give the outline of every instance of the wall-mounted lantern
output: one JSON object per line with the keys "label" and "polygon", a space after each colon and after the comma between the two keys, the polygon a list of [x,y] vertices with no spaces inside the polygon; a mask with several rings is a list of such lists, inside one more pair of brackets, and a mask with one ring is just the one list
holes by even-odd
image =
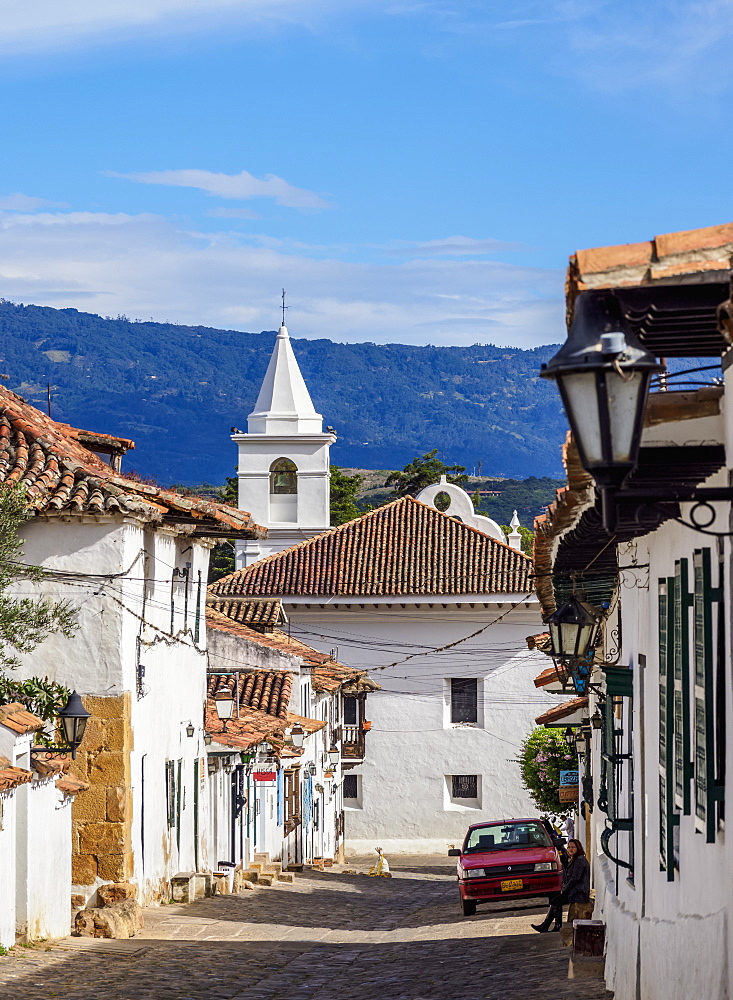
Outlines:
{"label": "wall-mounted lantern", "polygon": [[566,342],[541,371],[541,376],[556,381],[583,466],[593,477],[602,495],[604,525],[609,533],[615,529],[615,507],[613,496],[637,464],[647,398],[652,376],[663,369],[655,358],[624,326],[620,305],[609,290],[594,290],[580,294],[576,300],[574,316]]}
{"label": "wall-mounted lantern", "polygon": [[66,754],[71,753],[72,759],[76,759],[76,752],[83,739],[87,723],[91,715],[84,707],[81,698],[77,692],[73,691],[63,708],[59,712],[58,716],[64,738],[68,746],[63,747],[38,747],[34,749],[45,754]]}
{"label": "wall-mounted lantern", "polygon": [[549,627],[552,647],[551,654],[555,659],[569,661],[584,659],[595,645],[602,616],[601,611],[573,595],[564,605],[547,618],[546,623]]}

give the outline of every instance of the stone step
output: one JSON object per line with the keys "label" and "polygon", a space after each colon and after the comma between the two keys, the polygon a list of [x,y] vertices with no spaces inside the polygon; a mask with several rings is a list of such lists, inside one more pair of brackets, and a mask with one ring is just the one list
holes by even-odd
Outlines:
{"label": "stone step", "polygon": [[251,869],[243,871],[243,878],[248,881],[252,883],[258,883],[261,873],[257,870]]}
{"label": "stone step", "polygon": [[294,874],[290,872],[280,872],[277,876],[277,881],[284,883],[294,883]]}
{"label": "stone step", "polygon": [[255,852],[253,858],[253,862],[257,863],[266,864],[270,863],[270,857],[269,852]]}
{"label": "stone step", "polygon": [[272,886],[276,878],[276,874],[263,874],[259,876],[258,884],[264,886]]}
{"label": "stone step", "polygon": [[282,864],[279,862],[273,862],[264,866],[263,873],[274,874],[278,874],[282,872],[283,868]]}
{"label": "stone step", "polygon": [[265,863],[261,862],[252,862],[249,867],[249,870],[262,873],[265,869]]}

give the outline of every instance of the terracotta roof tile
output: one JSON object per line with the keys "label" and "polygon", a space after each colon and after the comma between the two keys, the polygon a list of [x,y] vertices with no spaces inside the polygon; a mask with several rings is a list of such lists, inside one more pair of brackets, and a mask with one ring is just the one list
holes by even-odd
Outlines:
{"label": "terracotta roof tile", "polygon": [[252,709],[280,719],[286,718],[292,687],[292,673],[284,671],[241,671],[237,676],[227,676],[210,673],[207,684],[207,694],[209,699],[215,699],[217,695],[226,692],[233,695],[239,703],[240,712],[244,709]]}
{"label": "terracotta roof tile", "polygon": [[556,723],[575,714],[588,706],[588,697],[577,697],[565,702],[564,702],[549,709],[544,713],[536,718],[537,725],[546,725]]}
{"label": "terracotta roof tile", "polygon": [[534,686],[537,688],[541,688],[548,684],[558,682],[558,677],[557,672],[554,666],[545,669],[538,675],[534,679]]}
{"label": "terracotta roof tile", "polygon": [[275,629],[264,635],[248,626],[232,620],[209,605],[206,612],[207,627],[232,634],[265,647],[298,657],[307,666],[311,666],[311,682],[315,691],[332,691],[344,684],[355,682],[366,675],[362,672],[331,659],[330,655],[322,653],[282,631]]}
{"label": "terracotta roof tile", "polygon": [[526,643],[529,650],[536,649],[549,655],[551,652],[551,638],[549,632],[544,632],[526,637]]}
{"label": "terracotta roof tile", "polygon": [[376,595],[525,593],[530,590],[531,561],[527,556],[479,531],[408,496],[370,512],[361,517],[263,559],[212,584],[209,592],[215,596],[367,596]]}
{"label": "terracotta roof tile", "polygon": [[[11,391],[0,385],[0,483],[24,482],[30,507],[37,514],[131,514],[149,521],[166,521],[188,525],[199,535],[223,533],[261,537],[265,533],[246,512],[203,498],[186,496],[123,476],[85,447],[84,440],[93,446],[93,434],[54,421]],[[133,443],[106,435],[96,435],[100,439],[122,442],[126,446]]]}
{"label": "terracotta roof tile", "polygon": [[88,790],[91,785],[75,775],[69,774],[57,780],[55,783],[56,788],[69,795],[74,795],[80,792]]}
{"label": "terracotta roof tile", "polygon": [[69,767],[71,760],[70,755],[58,755],[44,754],[42,748],[34,748],[31,764],[32,769],[40,776],[45,777],[56,775],[60,776],[65,774]]}
{"label": "terracotta roof tile", "polygon": [[256,629],[272,629],[286,622],[280,599],[219,599],[210,595],[207,599],[207,606],[233,620]]}
{"label": "terracotta roof tile", "polygon": [[580,250],[571,256],[568,271],[567,290],[572,303],[575,294],[586,289],[631,285],[672,278],[680,275],[729,270],[733,253],[733,222],[721,225],[659,235],[646,242],[602,247]]}
{"label": "terracotta roof tile", "polygon": [[32,781],[33,775],[31,771],[16,767],[11,764],[10,760],[4,757],[0,757],[0,791],[6,791]]}
{"label": "terracotta roof tile", "polygon": [[21,703],[11,703],[0,706],[0,723],[18,734],[23,734],[40,731],[45,725],[44,720],[31,713]]}
{"label": "terracotta roof tile", "polygon": [[285,729],[300,723],[308,736],[326,727],[325,722],[288,713],[283,717],[274,716],[264,712],[248,708],[240,709],[239,718],[232,718],[225,723],[219,719],[213,699],[208,698],[205,715],[205,728],[216,743],[236,749],[247,750],[266,740],[278,749],[282,747]]}

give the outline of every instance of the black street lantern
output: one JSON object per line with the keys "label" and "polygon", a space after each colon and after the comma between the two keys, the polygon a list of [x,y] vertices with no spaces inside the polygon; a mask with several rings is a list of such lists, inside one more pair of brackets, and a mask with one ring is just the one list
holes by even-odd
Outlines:
{"label": "black street lantern", "polygon": [[71,751],[72,759],[76,759],[76,752],[82,741],[90,714],[84,707],[81,698],[77,692],[73,691],[66,704],[59,712],[59,717],[65,739]]}
{"label": "black street lantern", "polygon": [[612,492],[620,487],[637,463],[647,397],[651,378],[663,368],[632,334],[625,331],[619,303],[608,289],[583,292],[576,299],[574,316],[566,342],[541,371],[542,377],[556,381],[583,466],[593,477],[603,496],[604,525],[610,533],[616,528]]}
{"label": "black street lantern", "polygon": [[569,748],[575,748],[575,735],[574,731],[572,727],[568,726],[565,730],[563,736],[564,740],[566,744]]}
{"label": "black street lantern", "polygon": [[602,616],[599,610],[573,596],[567,602],[547,618],[546,622],[549,626],[552,646],[551,654],[556,660],[575,661],[585,658],[596,641]]}

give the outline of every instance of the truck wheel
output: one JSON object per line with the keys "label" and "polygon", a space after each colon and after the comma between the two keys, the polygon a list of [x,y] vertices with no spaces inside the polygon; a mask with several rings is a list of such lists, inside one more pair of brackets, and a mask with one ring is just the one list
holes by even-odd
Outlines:
{"label": "truck wheel", "polygon": [[465,900],[461,901],[463,916],[471,916],[476,914],[477,905],[475,901]]}

